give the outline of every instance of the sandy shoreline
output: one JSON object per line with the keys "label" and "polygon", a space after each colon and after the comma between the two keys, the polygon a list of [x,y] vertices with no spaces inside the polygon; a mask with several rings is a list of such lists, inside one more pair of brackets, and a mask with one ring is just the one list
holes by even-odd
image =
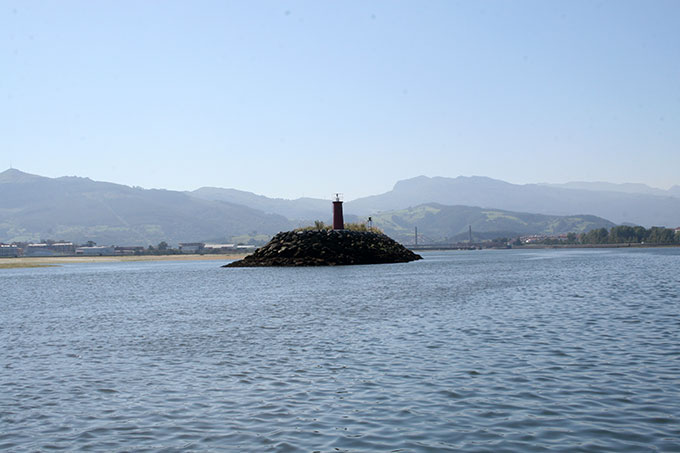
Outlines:
{"label": "sandy shoreline", "polygon": [[57,257],[29,257],[7,258],[0,258],[0,269],[5,268],[40,267],[55,266],[60,264],[75,263],[99,263],[122,262],[159,261],[229,261],[242,258],[247,254],[211,254],[207,255],[155,255],[123,256],[79,256]]}

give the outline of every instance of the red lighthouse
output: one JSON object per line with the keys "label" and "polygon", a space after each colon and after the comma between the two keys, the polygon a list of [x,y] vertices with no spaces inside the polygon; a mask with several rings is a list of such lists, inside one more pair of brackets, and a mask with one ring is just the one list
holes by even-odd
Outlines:
{"label": "red lighthouse", "polygon": [[335,193],[335,198],[333,202],[333,230],[340,230],[344,229],[343,207],[342,206],[343,201],[341,199],[341,194]]}

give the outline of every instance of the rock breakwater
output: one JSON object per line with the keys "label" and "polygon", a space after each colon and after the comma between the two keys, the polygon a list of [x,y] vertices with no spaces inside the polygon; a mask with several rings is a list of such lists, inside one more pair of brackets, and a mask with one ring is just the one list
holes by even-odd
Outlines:
{"label": "rock breakwater", "polygon": [[414,253],[384,234],[369,232],[362,232],[346,230],[303,230],[278,233],[271,241],[248,256],[241,260],[230,263],[222,267],[295,266],[323,266],[365,264],[394,263],[407,262],[422,259],[420,255]]}

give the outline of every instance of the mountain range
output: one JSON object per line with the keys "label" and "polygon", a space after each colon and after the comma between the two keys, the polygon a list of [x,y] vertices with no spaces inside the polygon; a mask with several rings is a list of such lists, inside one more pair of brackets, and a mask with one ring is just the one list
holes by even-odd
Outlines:
{"label": "mountain range", "polygon": [[645,226],[680,226],[680,198],[670,195],[655,195],[644,193],[630,193],[608,190],[587,190],[580,188],[557,187],[535,184],[519,185],[484,177],[463,177],[451,178],[422,176],[397,182],[392,191],[379,195],[362,198],[348,203],[348,209],[359,215],[368,215],[377,211],[399,209],[431,202],[447,205],[463,205],[551,215],[593,215],[605,218],[617,224],[627,223]]}
{"label": "mountain range", "polygon": [[625,183],[617,184],[605,182],[570,182],[562,184],[551,184],[545,183],[540,185],[561,188],[578,189],[594,191],[609,191],[636,194],[645,194],[663,196],[669,196],[680,197],[680,185],[673,185],[670,189],[666,190],[651,187],[645,184],[635,183]]}
{"label": "mountain range", "polygon": [[166,190],[149,190],[110,183],[93,181],[87,178],[73,177],[49,178],[31,175],[13,169],[0,173],[0,241],[36,241],[49,238],[83,242],[91,240],[99,244],[142,245],[156,244],[163,240],[170,243],[187,242],[194,240],[226,240],[237,234],[270,235],[293,226],[292,222],[280,215],[270,214],[238,204],[218,201],[203,200],[182,192]]}
{"label": "mountain range", "polygon": [[302,219],[311,220],[325,218],[330,214],[329,200],[310,198],[300,198],[293,200],[278,198],[270,198],[241,190],[209,187],[204,187],[188,193],[190,195],[197,198],[213,201],[219,201],[244,205],[268,213],[276,214],[284,216],[290,219]]}
{"label": "mountain range", "polygon": [[[62,239],[80,242],[91,240],[101,244],[147,245],[165,241],[172,243],[195,241],[233,241],[237,238],[263,240],[279,231],[310,223],[314,220],[330,221],[331,209],[329,200],[302,198],[294,200],[271,198],[235,189],[204,187],[191,192],[136,188],[79,177],[46,178],[12,169],[0,173],[0,241],[36,241],[42,238]],[[559,234],[627,223],[645,226],[680,226],[680,191],[678,185],[668,191],[635,184],[584,183],[519,185],[484,177],[462,177],[452,178],[421,176],[397,182],[390,192],[345,202],[345,212],[347,221],[364,220],[369,216],[388,234],[405,242],[411,241],[415,226],[431,241],[452,240],[466,234],[470,225],[478,238],[529,234]]]}
{"label": "mountain range", "polygon": [[[592,215],[605,218],[617,224],[632,224],[646,226],[680,226],[680,185],[665,191],[641,184],[571,183],[561,185],[537,184],[518,185],[485,177],[459,177],[453,178],[420,176],[397,182],[391,191],[346,202],[345,211],[360,218],[375,215],[380,212],[403,209],[429,203],[451,206],[472,206],[557,216]],[[318,218],[325,219],[329,214],[328,201],[308,198],[293,200],[277,200],[231,189],[203,188],[190,193],[200,198],[237,203],[247,201],[253,207],[292,218],[309,220]]]}

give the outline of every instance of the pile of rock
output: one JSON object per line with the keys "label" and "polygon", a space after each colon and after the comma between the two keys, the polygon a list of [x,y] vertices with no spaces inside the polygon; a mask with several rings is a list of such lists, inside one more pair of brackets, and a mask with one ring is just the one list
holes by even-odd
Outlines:
{"label": "pile of rock", "polygon": [[342,230],[304,230],[278,233],[271,241],[248,256],[241,260],[230,263],[222,267],[292,266],[324,266],[362,264],[395,263],[414,261],[422,258],[387,236],[379,233]]}

